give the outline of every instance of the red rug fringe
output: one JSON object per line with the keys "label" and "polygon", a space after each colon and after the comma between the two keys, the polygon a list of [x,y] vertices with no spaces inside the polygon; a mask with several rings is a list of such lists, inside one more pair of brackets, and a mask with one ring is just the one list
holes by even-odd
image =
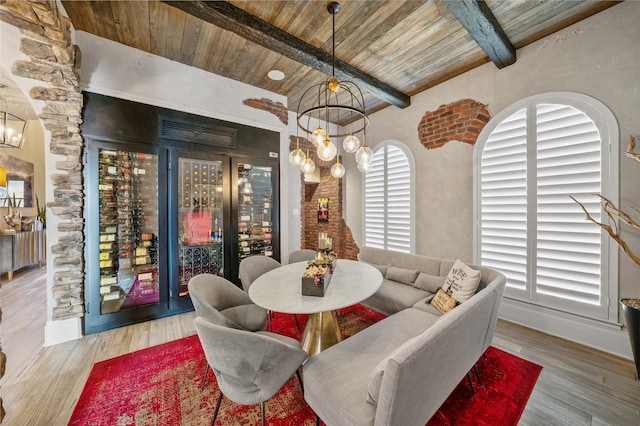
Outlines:
{"label": "red rug fringe", "polygon": [[[199,338],[196,335],[134,352],[95,364],[71,417],[68,425],[183,425],[193,426],[210,424],[219,391],[213,374],[209,374],[205,389],[201,393],[200,386],[206,364]],[[472,396],[466,377],[458,386],[429,422],[428,426],[463,425],[516,425],[522,413],[542,367],[490,346],[485,359],[481,358],[478,365],[483,386],[479,386],[473,374],[476,395]],[[298,382],[294,377],[266,404],[268,425],[315,425],[315,414],[305,402]],[[385,317],[380,314],[359,304],[339,311],[339,324],[344,336],[348,337]],[[255,425],[260,423],[259,406],[242,406],[224,398],[216,425]],[[298,329],[293,315],[276,314],[273,324],[274,331],[299,339],[303,331]],[[307,315],[297,315],[301,329],[307,320]]]}

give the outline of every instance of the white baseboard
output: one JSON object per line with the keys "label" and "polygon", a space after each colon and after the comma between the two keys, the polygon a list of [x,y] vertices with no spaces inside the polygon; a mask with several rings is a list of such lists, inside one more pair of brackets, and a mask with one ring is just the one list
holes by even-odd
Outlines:
{"label": "white baseboard", "polygon": [[633,360],[633,356],[627,332],[623,330],[619,324],[612,324],[558,312],[545,308],[510,299],[504,298],[500,310],[500,318],[521,325],[558,337],[609,353],[626,359]]}
{"label": "white baseboard", "polygon": [[44,331],[44,346],[50,346],[82,338],[82,326],[80,318],[71,318],[71,319],[56,321],[47,321]]}

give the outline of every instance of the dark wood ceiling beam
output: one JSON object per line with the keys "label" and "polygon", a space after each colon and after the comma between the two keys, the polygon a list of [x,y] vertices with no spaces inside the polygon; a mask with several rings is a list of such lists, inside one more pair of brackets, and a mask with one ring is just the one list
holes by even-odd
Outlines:
{"label": "dark wood ceiling beam", "polygon": [[486,3],[481,0],[442,0],[452,14],[456,17],[498,68],[503,68],[516,62],[516,50]]}
{"label": "dark wood ceiling beam", "polygon": [[[175,1],[163,0],[163,2],[214,25],[234,33],[243,38],[324,73],[328,75],[332,74],[333,59],[332,55],[317,48],[266,22],[225,1]],[[336,58],[335,63],[335,74],[339,79],[356,83],[363,90],[386,102],[404,109],[410,105],[410,96]]]}

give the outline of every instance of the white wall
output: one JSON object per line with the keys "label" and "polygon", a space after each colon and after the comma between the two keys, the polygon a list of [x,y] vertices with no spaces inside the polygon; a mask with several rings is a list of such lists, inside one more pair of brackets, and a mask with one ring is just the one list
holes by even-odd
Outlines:
{"label": "white wall", "polygon": [[[555,91],[571,91],[586,94],[602,101],[614,112],[620,128],[620,191],[622,206],[627,209],[640,206],[640,164],[624,156],[630,134],[640,140],[640,24],[640,2],[624,2],[517,51],[517,63],[500,70],[489,63],[412,97],[412,106],[402,110],[393,106],[372,115],[368,134],[371,147],[387,139],[397,139],[406,143],[413,151],[417,164],[416,253],[439,257],[470,259],[472,255],[472,186],[473,178],[472,147],[459,142],[451,142],[439,149],[427,150],[419,144],[417,128],[422,116],[444,104],[467,98],[486,104],[493,115],[520,99],[539,93]],[[619,271],[619,297],[640,297],[640,268],[621,255]],[[630,353],[624,333],[620,332],[609,328],[611,339],[599,348],[628,357]],[[348,223],[354,231],[361,228],[360,199],[353,196],[350,201]],[[640,232],[626,229],[624,235],[635,252],[640,252]],[[351,194],[360,190],[361,182],[356,173],[350,173],[349,190]],[[591,334],[580,338],[583,343],[591,344],[599,338]],[[564,337],[577,339],[574,332],[565,333]],[[546,330],[559,335],[565,330]]]}

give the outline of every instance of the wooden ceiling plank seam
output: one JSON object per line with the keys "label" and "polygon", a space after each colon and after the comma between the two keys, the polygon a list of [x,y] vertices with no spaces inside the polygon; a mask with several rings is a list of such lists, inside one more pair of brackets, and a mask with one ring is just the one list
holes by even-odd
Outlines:
{"label": "wooden ceiling plank seam", "polygon": [[219,29],[207,23],[203,23],[199,35],[196,47],[194,52],[193,65],[195,67],[207,70],[208,59],[212,51],[211,47],[218,44],[218,40],[215,40],[213,33]]}
{"label": "wooden ceiling plank seam", "polygon": [[[441,28],[437,32],[438,37],[432,36],[424,38],[415,37],[419,44],[409,51],[409,54],[390,62],[383,67],[379,65],[374,65],[370,72],[377,73],[384,73],[390,77],[397,79],[398,74],[410,79],[412,74],[425,71],[425,64],[439,64],[442,55],[456,54],[456,51],[463,45],[469,44],[477,48],[479,54],[484,55],[484,53],[477,44],[471,38],[459,22],[454,20],[447,23]],[[452,45],[456,45],[456,49],[451,48]],[[404,83],[399,86],[404,88]]]}
{"label": "wooden ceiling plank seam", "polygon": [[211,24],[207,24],[211,33],[211,35],[215,41],[207,56],[206,63],[206,70],[219,75],[223,75],[220,71],[221,63],[231,41],[234,35],[233,33],[219,28]]}
{"label": "wooden ceiling plank seam", "polygon": [[64,1],[63,6],[69,17],[74,17],[73,25],[76,30],[81,31],[90,32],[95,25],[95,18],[92,10],[85,5],[81,3],[68,1]]}
{"label": "wooden ceiling plank seam", "polygon": [[227,43],[227,48],[223,54],[220,62],[219,69],[222,75],[229,77],[239,61],[240,51],[247,41],[242,37],[232,32],[231,33],[231,37],[228,44]]}
{"label": "wooden ceiling plank seam", "polygon": [[184,28],[186,20],[186,14],[181,11],[161,3],[163,7],[167,8],[168,14],[166,30],[167,30],[166,39],[166,46],[167,58],[175,61],[179,61],[181,53],[182,41],[184,34]]}
{"label": "wooden ceiling plank seam", "polygon": [[431,20],[429,22],[421,23],[415,22],[414,27],[420,27],[425,26],[427,30],[410,33],[405,31],[396,36],[394,31],[392,34],[393,41],[382,46],[372,45],[370,49],[375,51],[375,54],[368,54],[365,52],[360,56],[364,56],[364,60],[360,63],[360,57],[354,59],[355,63],[359,64],[364,69],[369,69],[373,74],[386,73],[386,67],[395,65],[424,52],[431,46],[431,44],[448,37],[456,31],[464,31],[460,24],[456,21],[452,22],[448,22],[441,20]]}
{"label": "wooden ceiling plank seam", "polygon": [[[411,72],[407,70],[424,69],[424,62],[439,64],[443,61],[443,58],[454,53],[450,47],[450,43],[456,43],[461,39],[468,37],[468,34],[464,31],[455,31],[448,37],[437,42],[436,44],[428,46],[427,55],[417,55],[402,63],[399,63],[394,67],[386,71],[391,75],[395,74],[397,72]],[[483,51],[474,42],[473,46],[477,48],[479,55],[485,56]],[[452,28],[456,27],[455,23],[450,23],[447,27]]]}
{"label": "wooden ceiling plank seam", "polygon": [[515,63],[516,59],[516,53],[515,48],[491,11],[484,1],[474,0],[442,0],[444,4],[451,12],[458,19],[489,57],[496,66],[500,69]]}
{"label": "wooden ceiling plank seam", "polygon": [[185,19],[184,31],[180,51],[180,62],[193,66],[195,54],[197,48],[201,30],[204,22],[188,14]]}
{"label": "wooden ceiling plank seam", "polygon": [[90,4],[86,8],[87,13],[95,15],[94,26],[95,24],[102,37],[115,41],[119,41],[119,37],[115,25],[115,19],[113,14],[113,10],[109,1],[100,0],[93,2],[86,2]]}
{"label": "wooden ceiling plank seam", "polygon": [[[239,34],[244,38],[267,47],[304,64],[312,67],[330,75],[332,67],[332,56],[257,18],[226,2],[205,3],[190,1],[166,1],[164,2],[189,13],[194,14],[204,20]],[[359,85],[364,90],[374,94],[382,99],[402,108],[410,106],[410,98],[398,90],[383,82],[373,78],[365,73],[342,61],[336,60],[336,76],[343,80],[350,80]],[[233,20],[228,18],[232,16]]]}
{"label": "wooden ceiling plank seam", "polygon": [[[376,51],[370,47],[399,25],[403,25],[411,14],[419,7],[420,3],[413,1],[395,1],[393,2],[386,2],[374,10],[365,20],[355,27],[345,27],[343,26],[336,30],[336,57],[345,60],[357,67],[357,64],[347,59],[353,56],[353,52],[360,52],[366,50]],[[328,43],[322,46],[323,50],[331,50],[330,39]],[[342,17],[339,14],[337,19]],[[359,19],[356,21],[363,21]]]}
{"label": "wooden ceiling plank seam", "polygon": [[123,44],[128,45],[140,50],[145,50],[140,47],[139,41],[136,37],[128,20],[128,8],[130,7],[128,3],[121,1],[112,1],[111,6],[116,31],[118,35],[118,42]]}
{"label": "wooden ceiling plank seam", "polygon": [[167,57],[167,33],[162,30],[168,27],[168,8],[161,3],[155,1],[150,3],[149,12],[150,53],[160,56]]}
{"label": "wooden ceiling plank seam", "polygon": [[[340,12],[335,15],[336,46],[344,43],[348,44],[354,41],[353,37],[364,29],[369,28],[372,20],[379,10],[385,6],[385,2],[377,0],[362,2],[341,4]],[[310,41],[310,44],[326,52],[331,52],[332,48],[332,16],[326,7],[321,7],[322,3],[319,3],[320,9],[324,11],[324,15],[322,18],[322,26],[325,30],[317,35],[321,36]]]}

